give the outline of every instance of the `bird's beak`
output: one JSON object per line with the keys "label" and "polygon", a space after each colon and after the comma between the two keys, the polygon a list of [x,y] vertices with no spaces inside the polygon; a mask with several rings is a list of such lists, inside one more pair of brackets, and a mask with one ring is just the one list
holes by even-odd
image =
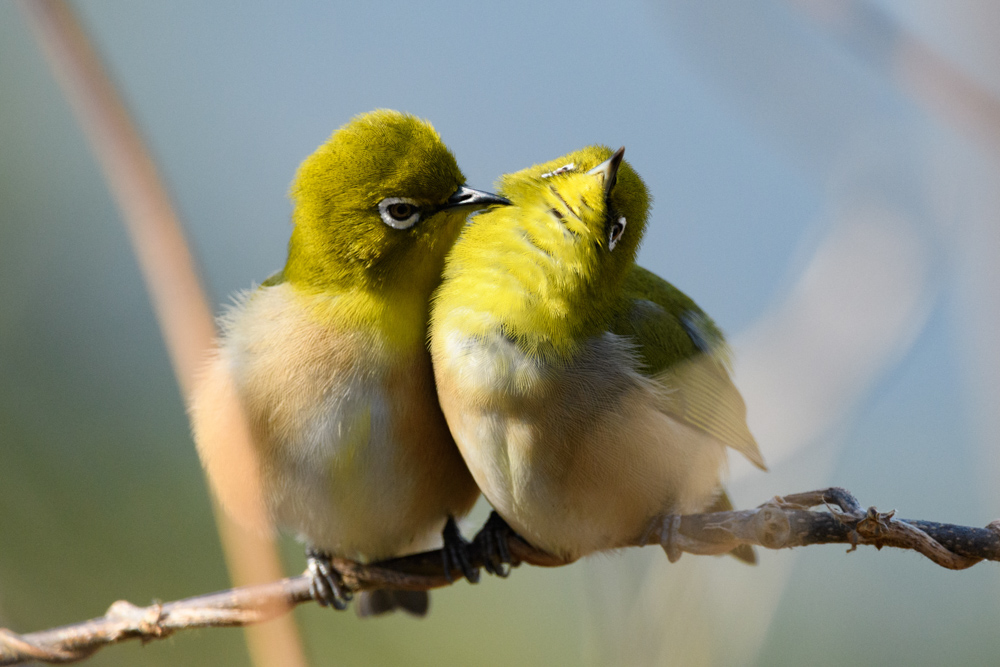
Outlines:
{"label": "bird's beak", "polygon": [[595,175],[602,176],[605,189],[605,195],[608,195],[616,182],[616,174],[622,162],[625,148],[621,147],[608,159],[587,172],[590,175]]}
{"label": "bird's beak", "polygon": [[459,207],[465,207],[484,208],[491,205],[511,205],[511,202],[505,198],[488,192],[476,190],[462,185],[449,197],[441,208],[443,209]]}

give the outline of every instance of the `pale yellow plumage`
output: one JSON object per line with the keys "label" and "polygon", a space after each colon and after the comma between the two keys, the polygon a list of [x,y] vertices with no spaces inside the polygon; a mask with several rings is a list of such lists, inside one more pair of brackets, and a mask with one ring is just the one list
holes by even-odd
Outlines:
{"label": "pale yellow plumage", "polygon": [[575,356],[576,363],[560,368],[544,368],[499,336],[475,344],[458,336],[434,346],[441,404],[471,472],[494,507],[511,526],[534,545],[572,560],[593,551],[626,545],[647,529],[650,519],[667,511],[679,512],[701,510],[716,494],[720,485],[719,470],[725,459],[723,444],[663,412],[670,389],[634,371],[635,360],[621,340],[610,334],[591,341]]}
{"label": "pale yellow plumage", "polygon": [[[239,395],[249,423],[262,475],[262,492],[273,521],[322,549],[348,558],[379,559],[422,548],[438,535],[448,515],[462,516],[478,495],[454,446],[434,397],[434,383],[422,335],[412,336],[408,346],[387,343],[382,332],[343,325],[335,319],[339,297],[303,292],[287,282],[258,289],[230,312],[222,345],[193,403],[192,414],[198,444],[226,441],[230,424],[219,404]],[[239,511],[239,503],[229,503],[223,486],[229,479],[226,460],[214,465],[210,452],[202,455],[224,503]],[[240,494],[249,480],[238,480],[235,485]],[[392,318],[392,306],[387,304],[387,316]]]}

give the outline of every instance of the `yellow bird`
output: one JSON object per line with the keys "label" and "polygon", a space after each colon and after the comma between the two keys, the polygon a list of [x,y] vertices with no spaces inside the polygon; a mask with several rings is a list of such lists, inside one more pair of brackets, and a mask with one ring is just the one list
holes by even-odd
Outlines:
{"label": "yellow bird", "polygon": [[[341,609],[350,598],[330,562],[331,555],[370,562],[427,548],[447,523],[446,540],[461,553],[461,539],[449,518],[466,515],[479,493],[451,437],[436,398],[426,331],[429,295],[439,283],[444,257],[471,211],[507,200],[466,187],[456,160],[429,123],[401,112],[379,110],[355,117],[301,164],[291,190],[294,223],[285,268],[239,299],[221,319],[222,335],[190,405],[195,441],[216,495],[238,517],[252,523],[257,511],[307,543],[314,598]],[[401,607],[420,616],[427,612],[426,592],[380,591],[363,597],[358,611],[364,616]],[[248,426],[252,446],[247,463],[233,437],[242,421]]]}
{"label": "yellow bird", "polygon": [[[500,517],[535,546],[572,561],[591,552],[625,546],[657,527],[670,515],[731,507],[720,484],[729,446],[763,469],[764,462],[746,423],[745,404],[730,378],[727,349],[717,326],[687,295],[634,262],[647,219],[650,199],[643,181],[618,152],[597,145],[502,178],[499,192],[514,204],[480,213],[464,231],[447,258],[442,285],[432,298],[431,347],[439,398],[452,433],[475,480]],[[753,561],[753,550],[741,547],[734,555]]]}

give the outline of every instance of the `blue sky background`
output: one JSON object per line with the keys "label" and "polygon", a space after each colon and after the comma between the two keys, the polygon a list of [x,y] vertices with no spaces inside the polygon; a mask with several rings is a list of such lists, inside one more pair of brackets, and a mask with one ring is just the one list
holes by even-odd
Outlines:
{"label": "blue sky background", "polygon": [[[431,120],[458,158],[471,186],[488,188],[499,175],[595,143],[621,146],[654,195],[654,211],[639,261],[691,294],[735,340],[738,372],[771,474],[748,477],[734,464],[734,496],[746,507],[776,495],[835,483],[853,490],[861,501],[911,517],[983,525],[1000,515],[995,417],[997,358],[988,345],[1000,306],[994,286],[998,201],[996,155],[901,87],[894,45],[900,30],[910,30],[987,91],[1000,91],[1000,56],[989,38],[1000,19],[988,2],[933,3],[655,2],[356,3],[130,2],[88,0],[74,3],[149,144],[182,217],[215,307],[282,266],[290,225],[287,189],[298,163],[351,116],[380,106],[405,110]],[[227,582],[182,403],[120,216],[84,138],[15,4],[0,5],[0,298],[0,625],[26,631],[95,616],[120,596],[141,603],[221,589]],[[759,569],[688,556],[673,570],[659,553],[605,557],[558,571],[521,569],[509,580],[438,592],[429,620],[363,622],[310,608],[298,611],[315,664],[488,664],[614,664],[624,655],[634,664],[991,664],[1000,659],[997,569],[989,564],[951,574],[913,554],[823,548],[764,554]],[[206,631],[156,646],[108,648],[93,664],[232,664],[242,644],[236,631]],[[886,22],[862,41],[839,38],[803,7],[875,7]],[[630,584],[662,591],[660,609],[642,613],[631,630],[613,628],[614,604],[635,609]],[[802,336],[793,326],[818,281],[824,285],[823,336]],[[844,247],[877,252],[863,263],[846,250],[825,274],[817,259]],[[613,605],[594,591],[596,573],[618,582]],[[670,613],[704,620],[694,631],[678,634]],[[285,543],[290,572],[302,566],[298,546]],[[885,248],[865,242],[858,229],[878,229]],[[807,414],[805,424],[783,431],[784,415]],[[669,651],[648,638],[671,638]],[[754,583],[769,582],[765,601]]]}

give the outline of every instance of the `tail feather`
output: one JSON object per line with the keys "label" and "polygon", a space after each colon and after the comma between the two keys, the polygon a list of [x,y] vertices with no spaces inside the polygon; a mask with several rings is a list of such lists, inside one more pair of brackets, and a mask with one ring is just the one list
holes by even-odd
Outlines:
{"label": "tail feather", "polygon": [[425,591],[417,591],[386,589],[377,589],[370,591],[365,591],[360,594],[356,609],[358,616],[363,618],[382,615],[400,609],[416,617],[425,617],[429,607],[429,594]]}
{"label": "tail feather", "polygon": [[[746,544],[741,544],[726,554],[736,558],[741,561],[751,565],[757,565],[757,559],[756,552],[752,545]],[[734,507],[726,492],[722,490],[714,502],[705,512],[719,512],[732,511]]]}

